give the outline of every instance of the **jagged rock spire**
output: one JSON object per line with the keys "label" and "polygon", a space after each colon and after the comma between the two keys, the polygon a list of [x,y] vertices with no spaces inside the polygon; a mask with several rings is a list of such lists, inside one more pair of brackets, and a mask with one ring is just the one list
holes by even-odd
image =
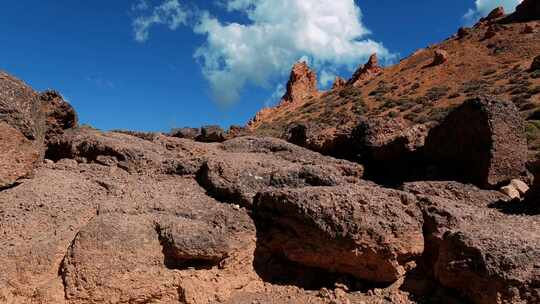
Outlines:
{"label": "jagged rock spire", "polygon": [[363,81],[370,79],[379,74],[384,70],[379,66],[377,54],[372,54],[369,59],[368,62],[357,70],[347,84],[351,85],[355,85]]}
{"label": "jagged rock spire", "polygon": [[302,100],[306,98],[314,95],[318,93],[317,84],[317,76],[315,72],[310,69],[306,62],[298,62],[293,66],[287,86],[287,90],[280,103],[281,104],[290,103],[294,103]]}

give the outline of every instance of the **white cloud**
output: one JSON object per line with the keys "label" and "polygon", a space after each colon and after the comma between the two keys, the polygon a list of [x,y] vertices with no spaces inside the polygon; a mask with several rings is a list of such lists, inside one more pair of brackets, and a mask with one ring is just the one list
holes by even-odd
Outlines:
{"label": "white cloud", "polygon": [[486,16],[494,9],[500,6],[504,7],[505,12],[509,13],[513,12],[518,4],[522,2],[522,0],[475,0],[475,8],[469,9],[463,17],[467,23],[473,23],[482,17]]}
{"label": "white cloud", "polygon": [[[273,87],[289,74],[291,66],[300,59],[308,61],[312,67],[320,71],[354,70],[357,66],[365,62],[371,54],[377,53],[384,63],[396,58],[380,43],[366,37],[371,34],[362,22],[362,12],[353,0],[214,0],[221,8],[231,12],[239,13],[248,18],[246,22],[226,22],[206,12],[197,13],[194,32],[206,36],[206,42],[195,52],[194,56],[200,64],[204,76],[208,81],[215,99],[223,104],[230,104],[238,100],[245,85],[253,85],[265,88]],[[135,19],[134,24],[137,40],[142,42],[148,39],[148,29],[155,24],[165,24],[174,29],[181,24],[186,24],[187,12],[182,9],[177,0],[168,0],[153,10],[152,14]],[[174,16],[179,17],[180,22],[172,22]],[[328,75],[323,74],[324,82],[328,82]]]}
{"label": "white cloud", "polygon": [[322,70],[319,77],[319,81],[320,85],[322,88],[326,88],[330,87],[333,83],[336,77],[337,76],[335,71],[332,71],[325,69],[323,70]]}
{"label": "white cloud", "polygon": [[134,11],[150,11],[149,14],[137,17],[133,21],[133,27],[136,41],[141,42],[146,42],[149,38],[149,28],[157,24],[167,25],[172,30],[177,29],[180,25],[184,25],[187,23],[188,11],[179,4],[178,0],[166,0],[161,5],[154,7],[151,11],[148,4],[145,0],[141,0],[131,8]]}
{"label": "white cloud", "polygon": [[207,13],[202,16],[195,28],[196,33],[207,35],[207,43],[196,51],[195,57],[199,59],[205,76],[209,81],[215,96],[220,102],[231,103],[238,99],[242,88],[248,83],[267,88],[276,77],[287,75],[293,63],[303,57],[307,57],[313,66],[318,69],[337,69],[343,67],[351,70],[364,61],[373,53],[378,53],[383,60],[389,60],[392,56],[382,44],[365,38],[370,32],[361,22],[361,10],[352,0],[230,0],[225,3],[227,10],[243,12],[251,22],[245,24],[235,23],[224,23]]}

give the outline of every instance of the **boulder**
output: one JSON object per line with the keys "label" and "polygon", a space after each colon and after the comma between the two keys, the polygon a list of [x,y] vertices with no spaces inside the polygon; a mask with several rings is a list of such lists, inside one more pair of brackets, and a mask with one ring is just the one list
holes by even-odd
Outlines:
{"label": "boulder", "polygon": [[226,139],[226,135],[224,130],[221,127],[214,125],[210,126],[205,126],[201,127],[201,131],[200,135],[195,138],[197,141],[202,142],[210,143],[213,142],[222,142]]}
{"label": "boulder", "polygon": [[0,127],[1,131],[0,166],[0,188],[10,187],[20,179],[31,175],[34,168],[37,164],[41,162],[43,154],[43,143],[46,130],[44,115],[42,111],[41,104],[38,94],[23,82],[5,73],[0,71]]}
{"label": "boulder", "polygon": [[360,157],[360,162],[366,166],[366,174],[381,183],[385,183],[394,180],[398,181],[410,178],[415,175],[422,174],[422,151],[429,128],[425,125],[417,125],[411,126],[402,118],[370,118],[362,120],[359,124],[352,132],[350,149],[354,149]]}
{"label": "boulder", "polygon": [[246,207],[251,208],[255,194],[269,187],[278,187],[332,186],[340,184],[355,183],[361,178],[363,171],[362,166],[347,161],[333,159],[293,145],[281,140],[268,138],[242,137],[225,142],[223,147],[226,153],[221,153],[207,160],[198,174],[198,180],[212,195],[220,200]]}
{"label": "boulder", "polygon": [[293,66],[287,85],[286,93],[285,93],[280,102],[280,104],[287,104],[301,102],[307,98],[318,94],[317,83],[317,76],[315,72],[310,69],[306,62],[298,62]]}
{"label": "boulder", "polygon": [[256,196],[253,212],[258,224],[259,243],[278,256],[282,256],[289,260],[306,266],[315,267],[331,272],[348,274],[360,279],[373,282],[386,283],[393,282],[403,276],[412,262],[421,255],[423,250],[422,219],[416,206],[414,196],[403,192],[366,185],[348,185],[333,187],[310,187],[298,189],[285,189],[265,190]]}
{"label": "boulder", "polygon": [[484,19],[486,21],[491,21],[505,16],[505,12],[504,7],[500,6],[492,10]]}
{"label": "boulder", "polygon": [[434,277],[442,286],[455,290],[471,302],[477,304],[500,303],[536,303],[540,301],[540,221],[539,216],[526,216],[506,215],[496,209],[474,206],[465,201],[453,201],[435,197],[423,197],[420,201],[425,219],[424,230],[426,242],[425,256],[433,272]]}
{"label": "boulder", "polygon": [[373,78],[383,72],[383,69],[379,66],[377,54],[372,54],[369,58],[367,63],[356,70],[352,76],[350,80],[348,80],[347,85],[358,85],[365,81]]}
{"label": "boulder", "polygon": [[417,182],[409,182],[405,183],[401,186],[401,190],[419,196],[435,196],[453,201],[466,201],[468,204],[479,207],[487,207],[492,204],[500,202],[505,202],[510,201],[508,197],[498,191],[490,190],[483,190],[471,184],[464,184],[453,181],[419,181]]}
{"label": "boulder", "polygon": [[525,170],[525,164],[527,157],[527,143],[523,121],[516,106],[512,103],[499,100],[489,96],[471,98],[451,112],[441,124],[431,129],[426,139],[425,148],[426,156],[436,164],[442,171],[444,176],[455,180],[473,183],[481,187],[495,187],[520,176]]}
{"label": "boulder", "polygon": [[448,61],[449,57],[449,55],[447,51],[440,49],[438,49],[434,51],[434,58],[432,64],[431,62],[431,66],[435,66],[440,65]]}
{"label": "boulder", "polygon": [[201,135],[201,129],[199,128],[195,128],[185,127],[183,128],[177,128],[172,130],[169,134],[169,136],[173,137],[189,139],[195,140],[197,137]]}

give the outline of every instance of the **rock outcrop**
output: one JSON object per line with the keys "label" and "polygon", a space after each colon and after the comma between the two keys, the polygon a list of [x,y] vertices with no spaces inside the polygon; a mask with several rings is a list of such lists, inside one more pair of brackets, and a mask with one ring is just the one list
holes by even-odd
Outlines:
{"label": "rock outcrop", "polygon": [[372,54],[369,58],[368,62],[364,65],[355,71],[351,78],[347,83],[347,85],[359,85],[363,82],[373,78],[383,72],[383,69],[379,66],[377,54]]}
{"label": "rock outcrop", "polygon": [[432,64],[431,62],[431,66],[435,66],[443,64],[448,61],[449,57],[449,55],[447,51],[440,49],[434,51],[434,58]]}
{"label": "rock outcrop", "polygon": [[425,146],[426,155],[445,171],[446,176],[460,181],[471,182],[482,187],[494,187],[518,177],[525,171],[525,162],[527,158],[527,142],[525,136],[524,123],[515,104],[488,97],[478,97],[469,100],[451,112],[441,124],[430,130]]}
{"label": "rock outcrop", "polygon": [[342,88],[347,84],[347,81],[344,79],[338,76],[337,76],[334,81],[334,82],[332,86],[332,90],[334,90]]}
{"label": "rock outcrop", "polygon": [[78,125],[78,118],[74,108],[67,102],[63,98],[57,91],[49,90],[40,94],[39,97],[41,101],[46,121],[46,131],[45,138],[48,142],[54,137],[62,134],[66,130],[76,128]]}
{"label": "rock outcrop", "polygon": [[399,191],[384,189],[376,186],[348,185],[335,187],[314,187],[295,190],[270,190],[259,193],[255,201],[254,214],[258,221],[258,229],[262,244],[275,254],[281,255],[290,260],[305,265],[324,269],[330,272],[349,274],[361,279],[377,282],[394,282],[402,276],[411,262],[422,253],[424,244],[421,228],[421,217],[414,201],[414,196]]}
{"label": "rock outcrop", "polygon": [[533,60],[531,64],[530,69],[532,71],[540,70],[540,55],[538,56],[536,56]]}
{"label": "rock outcrop", "polygon": [[19,179],[30,175],[36,164],[40,162],[42,158],[43,144],[46,128],[44,116],[41,107],[41,103],[37,93],[31,88],[19,80],[3,72],[0,72],[0,127],[2,140],[2,144],[0,148],[0,188],[8,187],[16,183]]}
{"label": "rock outcrop", "polygon": [[432,267],[434,276],[443,286],[456,290],[463,296],[476,304],[501,303],[535,303],[540,301],[540,289],[538,284],[540,277],[540,216],[516,216],[506,215],[495,209],[474,206],[465,201],[453,201],[435,197],[423,197],[424,228],[426,243],[425,256]]}
{"label": "rock outcrop", "polygon": [[289,80],[287,84],[286,92],[282,98],[279,104],[285,104],[301,102],[307,98],[318,94],[317,83],[317,76],[315,72],[310,69],[306,62],[299,62],[294,65],[291,72]]}
{"label": "rock outcrop", "polygon": [[490,21],[498,19],[503,17],[506,15],[505,12],[504,7],[500,6],[492,10],[483,20],[488,21]]}

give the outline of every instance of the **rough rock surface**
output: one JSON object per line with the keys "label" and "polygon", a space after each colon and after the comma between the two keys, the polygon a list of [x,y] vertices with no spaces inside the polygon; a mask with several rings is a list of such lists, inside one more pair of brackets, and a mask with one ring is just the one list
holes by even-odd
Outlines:
{"label": "rough rock surface", "polygon": [[484,20],[489,21],[497,19],[505,16],[505,12],[504,7],[498,7],[494,9],[484,18]]}
{"label": "rough rock surface", "polygon": [[430,262],[435,277],[443,286],[456,290],[475,304],[502,303],[536,303],[540,301],[540,216],[524,216],[504,214],[499,210],[474,206],[465,201],[452,201],[435,197],[425,197],[422,202],[425,222],[424,229],[426,236],[426,250],[425,255]]}
{"label": "rough rock surface", "polygon": [[333,90],[341,88],[345,86],[347,82],[346,80],[338,76],[335,79],[333,84],[332,87]]}
{"label": "rough rock surface", "polygon": [[48,142],[52,137],[62,134],[65,130],[75,128],[78,126],[78,117],[73,107],[67,102],[63,98],[57,91],[49,90],[40,94],[39,97],[41,101],[46,121],[46,131],[45,138]]}
{"label": "rough rock surface", "polygon": [[427,156],[444,169],[448,175],[457,180],[473,183],[482,187],[493,187],[519,177],[525,170],[525,162],[527,158],[527,143],[524,130],[524,124],[515,105],[511,103],[498,100],[491,97],[478,97],[469,100],[449,114],[441,124],[430,130],[425,146]]}
{"label": "rough rock surface", "polygon": [[21,81],[5,73],[0,71],[0,127],[2,135],[2,144],[0,156],[0,188],[8,187],[16,183],[18,179],[30,175],[35,166],[40,160],[42,156],[42,147],[45,130],[45,123],[40,101],[36,92]]}
{"label": "rough rock surface", "polygon": [[316,95],[318,93],[317,84],[317,77],[316,73],[311,70],[308,66],[306,62],[299,62],[294,65],[291,72],[289,80],[287,84],[287,89],[285,94],[282,98],[280,104],[289,103],[294,103],[299,102],[303,100],[308,97]]}
{"label": "rough rock surface", "polygon": [[198,175],[199,182],[214,196],[221,200],[250,208],[256,193],[269,187],[285,187],[328,186],[358,182],[363,175],[363,167],[347,161],[328,158],[278,139],[249,137],[242,137],[225,142],[221,148],[225,151],[206,161]]}
{"label": "rough rock surface", "polygon": [[409,263],[423,252],[423,242],[421,216],[415,204],[414,196],[398,191],[365,185],[348,185],[333,187],[314,187],[292,190],[270,190],[260,193],[255,200],[254,214],[258,221],[259,239],[269,250],[290,260],[305,265],[324,269],[330,272],[346,273],[356,277],[374,282],[393,282],[403,275]]}
{"label": "rough rock surface", "polygon": [[200,137],[201,132],[200,128],[194,128],[186,127],[184,128],[179,128],[171,130],[169,134],[169,136],[173,137],[190,139],[195,140],[199,135]]}
{"label": "rough rock surface", "polygon": [[430,64],[433,66],[441,65],[442,64],[448,61],[449,57],[449,54],[445,50],[439,49],[434,51],[434,58],[432,63]]}
{"label": "rough rock surface", "polygon": [[201,128],[201,131],[200,135],[195,138],[197,141],[204,142],[221,142],[225,141],[226,137],[226,135],[224,131],[221,127],[217,126],[213,125],[215,126],[205,126]]}
{"label": "rough rock surface", "polygon": [[377,54],[372,54],[369,59],[367,63],[361,67],[353,74],[351,78],[347,83],[349,85],[359,85],[363,82],[373,78],[374,77],[379,74],[384,70],[379,66]]}

